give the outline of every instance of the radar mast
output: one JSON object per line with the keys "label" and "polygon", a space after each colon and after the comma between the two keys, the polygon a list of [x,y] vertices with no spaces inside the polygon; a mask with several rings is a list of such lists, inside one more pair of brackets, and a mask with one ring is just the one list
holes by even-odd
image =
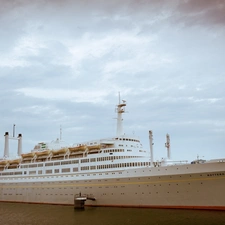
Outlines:
{"label": "radar mast", "polygon": [[124,100],[123,99],[121,103],[120,96],[120,92],[119,94],[119,104],[118,104],[116,109],[117,111],[117,136],[119,136],[124,135],[123,128],[123,122],[122,113],[126,112],[125,111],[126,101]]}

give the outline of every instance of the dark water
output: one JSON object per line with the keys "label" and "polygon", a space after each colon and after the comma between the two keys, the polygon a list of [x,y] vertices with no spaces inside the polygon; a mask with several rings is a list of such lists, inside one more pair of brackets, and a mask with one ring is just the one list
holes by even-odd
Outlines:
{"label": "dark water", "polygon": [[74,210],[73,206],[46,205],[30,204],[8,203],[0,203],[0,225],[72,225],[165,225],[171,224],[175,225],[179,224],[186,225],[193,225],[197,224],[206,225],[221,225],[225,224],[225,211],[183,210],[161,209],[146,209],[124,208],[105,208],[101,207],[97,208],[87,207],[83,210],[80,211]]}

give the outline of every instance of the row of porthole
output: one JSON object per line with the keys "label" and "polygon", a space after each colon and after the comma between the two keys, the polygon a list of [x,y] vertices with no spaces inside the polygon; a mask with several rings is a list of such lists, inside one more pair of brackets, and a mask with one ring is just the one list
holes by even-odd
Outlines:
{"label": "row of porthole", "polygon": [[[16,190],[16,188],[8,188],[10,189],[7,188],[6,190]],[[85,189],[89,188],[90,189],[93,187],[84,187]],[[36,188],[38,190],[41,189],[46,189],[44,188]],[[111,188],[109,186],[105,186],[105,188]],[[118,188],[118,186],[113,186],[113,188]],[[120,186],[120,188],[125,188],[125,186]],[[61,190],[62,188],[61,187],[57,188]],[[138,187],[143,187],[140,185],[138,185]],[[68,189],[73,189],[72,187],[71,187],[69,188]],[[99,188],[103,188],[101,185]],[[79,189],[79,187],[76,187],[76,189]],[[52,189],[50,190],[54,190],[54,188],[51,188]],[[66,189],[68,188],[63,187],[65,188],[62,189]],[[158,185],[159,186],[161,186],[161,184]],[[172,184],[168,184],[169,186]],[[177,186],[180,184],[176,184]],[[157,185],[153,185],[156,187]],[[201,184],[203,184],[202,181]],[[190,185],[190,183],[187,184]],[[146,186],[149,187],[149,185]],[[36,189],[34,188],[32,188],[32,189]],[[47,189],[51,189],[49,188],[47,188]],[[25,189],[27,189],[26,187]]]}
{"label": "row of porthole", "polygon": [[[56,195],[56,196],[58,195],[62,195],[66,196],[71,195],[72,196],[75,194],[44,194],[47,195]],[[148,194],[154,194],[159,194],[159,192],[151,193],[153,192],[148,192]],[[9,193],[9,194],[4,193],[4,195],[10,195],[10,196],[13,194]],[[110,195],[111,194],[103,193],[102,195]],[[40,195],[38,196],[42,195],[40,193],[36,193],[35,195]],[[120,193],[120,195],[125,195],[125,193]],[[134,192],[136,193],[134,194],[136,195],[141,193]],[[142,194],[147,194],[147,193],[142,192],[141,194],[144,195]],[[22,194],[15,194],[18,195],[24,195]],[[112,194],[111,195],[114,195],[114,193],[110,193]],[[170,192],[167,192],[168,195]],[[179,191],[176,192],[179,193]]]}
{"label": "row of porthole", "polygon": [[[36,179],[41,178],[39,179],[43,179],[47,178],[45,179],[53,178],[57,178],[60,176],[52,176],[54,177],[48,176],[46,177],[44,176],[40,177],[21,177],[21,179],[34,179],[32,178]],[[80,176],[84,176],[84,174],[77,174],[75,175],[70,175],[70,177],[74,177],[74,176],[78,177]],[[8,180],[17,179],[19,178],[12,178],[6,177],[8,178],[3,178],[3,180]],[[104,174],[100,173],[97,175],[102,175]],[[111,174],[106,173],[105,174],[105,175],[109,175]],[[122,174],[122,172],[119,172],[119,174]],[[85,176],[90,176],[90,174],[89,174]],[[60,177],[64,177],[62,174]],[[96,175],[96,174],[92,174],[92,175]],[[171,175],[170,178],[172,178]],[[158,177],[159,179],[161,178],[159,177]],[[112,174],[116,174],[114,173],[113,173]],[[66,177],[68,177],[67,175]],[[140,179],[139,177],[138,179]],[[149,177],[148,179],[150,179]],[[136,171],[135,172],[136,174]]]}
{"label": "row of porthole", "polygon": [[[16,190],[16,188],[8,188],[5,190]],[[154,184],[155,188],[157,186],[163,186],[161,184],[155,185],[157,184]],[[118,186],[113,186],[113,188],[118,188]],[[125,188],[125,186],[120,186],[120,188]],[[141,188],[143,186],[139,185],[137,186]],[[109,186],[105,186],[105,188],[109,188]],[[180,184],[177,183],[176,185],[178,186]],[[84,187],[87,188],[93,188],[91,187]],[[76,189],[79,189],[79,187],[76,187]],[[41,188],[40,186],[40,189],[44,189],[45,188]],[[98,187],[101,188],[102,188],[102,186]],[[62,187],[59,187],[60,190]],[[65,186],[64,189],[67,189]],[[73,189],[71,186],[70,189]],[[169,186],[172,184],[168,184]],[[50,188],[47,188],[47,189],[51,189]],[[203,184],[202,181],[201,184]],[[189,183],[188,183],[189,185],[191,184]],[[146,186],[149,187],[149,185]],[[32,189],[34,189],[33,186]],[[39,187],[37,188],[38,190],[39,188]],[[53,189],[55,188],[51,188],[52,189]]]}
{"label": "row of porthole", "polygon": [[[220,173],[216,174],[207,174],[207,176],[217,176],[224,175],[224,173]],[[74,182],[78,183],[81,181],[75,181]],[[98,180],[98,182],[101,182],[103,180]],[[120,179],[117,179],[117,181],[120,181]],[[48,184],[51,184],[49,181]],[[9,184],[4,184],[7,185],[11,185]],[[158,177],[159,179],[162,177]],[[74,183],[72,181],[69,182]],[[169,177],[172,178],[172,176]],[[140,180],[140,178],[137,179]],[[90,179],[89,182],[91,182]],[[51,183],[54,184],[54,182]],[[66,183],[68,182],[63,182],[65,183]],[[150,179],[152,178],[147,178]],[[88,181],[83,181],[86,182]],[[61,183],[62,183],[62,182],[58,182]],[[14,185],[16,184],[11,184]],[[202,176],[201,174],[200,176]],[[107,181],[106,179],[105,181]],[[43,184],[42,182],[41,184]],[[190,176],[191,178],[191,175]],[[129,179],[130,181],[130,178]]]}
{"label": "row of porthole", "polygon": [[[45,176],[37,177],[39,176],[31,177],[24,177],[26,176],[20,177],[7,177],[5,178],[4,176],[12,175],[14,174],[0,174],[0,177],[3,176],[2,178],[2,180],[7,180],[20,179],[18,178],[23,179],[36,179],[40,178],[41,179],[45,179],[45,178],[47,179],[52,178],[65,177],[65,176],[65,175],[61,175],[49,176]],[[70,177],[74,177],[75,176],[77,177],[82,176],[86,176],[84,175],[88,176],[93,175],[93,176],[100,175],[105,175],[102,173],[98,173],[96,174],[75,174],[71,175],[69,174]],[[113,173],[109,174],[108,172],[104,174],[106,175],[115,175],[115,173]],[[122,172],[119,172],[119,174],[122,174]],[[67,174],[66,177],[68,177],[68,176]]]}
{"label": "row of porthole", "polygon": [[224,173],[219,173],[215,174],[207,174],[207,176],[218,176],[225,175]]}

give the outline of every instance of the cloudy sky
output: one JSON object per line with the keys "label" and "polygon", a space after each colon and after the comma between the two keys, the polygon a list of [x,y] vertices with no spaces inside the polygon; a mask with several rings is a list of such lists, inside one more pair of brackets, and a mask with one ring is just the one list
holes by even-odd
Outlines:
{"label": "cloudy sky", "polygon": [[[16,123],[16,134],[23,133],[23,152],[29,152],[38,141],[50,141],[59,137],[60,124],[63,129],[63,139],[70,144],[97,138],[114,136],[116,130],[115,107],[118,102],[118,91],[121,95],[121,98],[127,100],[127,112],[124,116],[124,129],[127,134],[134,134],[140,137],[146,149],[149,149],[148,130],[153,130],[155,159],[167,156],[164,145],[166,132],[170,134],[172,155],[172,159],[195,159],[197,155],[206,159],[225,157],[225,0],[125,0],[121,1],[81,0],[0,0],[0,150],[0,156],[3,155],[5,130],[12,134],[12,126]],[[16,154],[16,141],[10,141],[10,155]]]}

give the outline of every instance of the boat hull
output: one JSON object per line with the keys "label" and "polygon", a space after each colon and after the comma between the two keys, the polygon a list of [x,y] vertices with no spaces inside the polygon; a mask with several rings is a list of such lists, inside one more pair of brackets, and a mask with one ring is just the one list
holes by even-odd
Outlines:
{"label": "boat hull", "polygon": [[129,207],[179,208],[196,209],[206,209],[225,210],[225,197],[224,193],[225,187],[225,163],[209,163],[211,164],[192,165],[157,167],[153,168],[149,167],[144,168],[130,169],[119,171],[110,171],[102,173],[76,174],[70,174],[54,176],[42,176],[30,177],[26,179],[18,179],[16,183],[15,179],[5,181],[1,179],[0,188],[0,201],[35,203],[74,205],[74,195],[80,194],[87,196],[92,196],[96,199],[95,201],[87,200],[85,205],[92,206],[106,206]]}

